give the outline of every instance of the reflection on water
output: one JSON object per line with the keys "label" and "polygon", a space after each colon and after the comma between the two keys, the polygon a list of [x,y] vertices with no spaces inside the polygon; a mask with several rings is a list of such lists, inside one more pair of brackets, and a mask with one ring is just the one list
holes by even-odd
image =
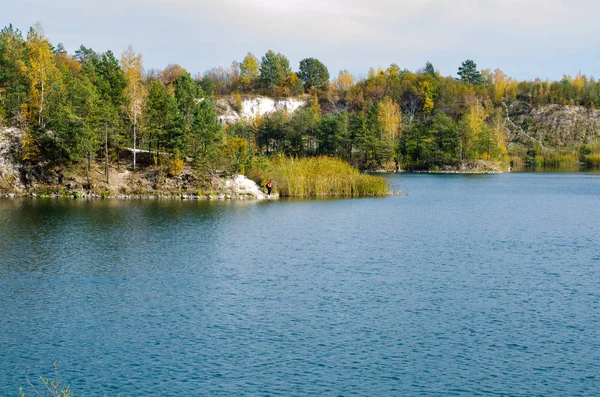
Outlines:
{"label": "reflection on water", "polygon": [[583,163],[572,163],[567,165],[559,166],[528,165],[521,163],[512,166],[512,172],[542,172],[546,173],[561,172],[568,172],[572,173],[577,172],[600,172],[600,168],[596,167],[591,167]]}
{"label": "reflection on water", "polygon": [[259,395],[595,395],[600,385],[600,292],[600,252],[596,241],[600,231],[600,174],[594,173],[569,174],[517,173],[497,175],[389,175],[392,186],[411,195],[349,200],[283,200],[276,202],[89,201],[67,200],[0,200],[0,395],[16,396],[26,377],[52,376],[52,362],[61,361],[61,377],[80,395],[102,396]]}

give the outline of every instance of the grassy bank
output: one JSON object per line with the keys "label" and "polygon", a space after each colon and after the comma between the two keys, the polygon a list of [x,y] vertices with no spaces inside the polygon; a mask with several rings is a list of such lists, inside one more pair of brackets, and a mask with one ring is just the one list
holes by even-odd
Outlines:
{"label": "grassy bank", "polygon": [[341,160],[328,157],[297,158],[281,157],[276,157],[266,161],[262,167],[253,167],[250,177],[264,186],[269,179],[273,181],[274,187],[282,197],[351,197],[382,196],[390,193],[389,187],[386,178],[362,174],[355,168]]}
{"label": "grassy bank", "polygon": [[600,144],[594,144],[584,144],[580,145],[575,148],[551,149],[538,147],[530,148],[519,146],[512,147],[510,151],[512,168],[519,170],[527,169],[542,170],[553,170],[572,171],[600,169]]}

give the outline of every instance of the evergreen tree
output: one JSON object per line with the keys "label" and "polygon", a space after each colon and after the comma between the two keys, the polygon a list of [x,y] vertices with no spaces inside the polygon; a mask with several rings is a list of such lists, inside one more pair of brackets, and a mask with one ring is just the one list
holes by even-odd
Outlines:
{"label": "evergreen tree", "polygon": [[0,119],[5,117],[9,119],[17,117],[20,113],[21,105],[27,101],[27,81],[25,75],[19,71],[25,63],[25,42],[21,33],[18,29],[14,29],[11,24],[0,31]]}
{"label": "evergreen tree", "polygon": [[315,58],[307,58],[300,61],[298,77],[302,80],[306,89],[312,88],[323,89],[329,82],[329,73],[325,65]]}
{"label": "evergreen tree", "polygon": [[431,62],[427,61],[424,69],[424,73],[433,77],[437,76],[436,75],[435,70]]}
{"label": "evergreen tree", "polygon": [[217,155],[216,151],[222,139],[222,127],[218,120],[216,112],[212,104],[207,100],[202,100],[196,107],[192,123],[192,140],[191,148],[192,155],[196,160],[200,159],[213,162]]}
{"label": "evergreen tree", "polygon": [[260,73],[260,78],[263,83],[268,89],[273,90],[281,83],[283,82],[291,71],[288,59],[281,54],[276,54],[272,51],[270,49],[261,60]]}
{"label": "evergreen tree", "polygon": [[146,101],[144,111],[145,125],[150,137],[152,147],[157,151],[179,149],[183,146],[182,137],[182,119],[179,112],[175,98],[164,86],[160,81],[154,80],[151,84]]}
{"label": "evergreen tree", "polygon": [[475,62],[469,59],[469,60],[464,61],[458,70],[458,74],[463,82],[470,83],[474,85],[482,85],[483,81],[482,73],[477,70],[477,66]]}

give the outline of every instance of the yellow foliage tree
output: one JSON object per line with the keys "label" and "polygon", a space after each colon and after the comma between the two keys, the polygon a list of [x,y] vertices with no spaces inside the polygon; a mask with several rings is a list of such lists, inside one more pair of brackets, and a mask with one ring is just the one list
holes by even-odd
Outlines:
{"label": "yellow foliage tree", "polygon": [[496,69],[492,75],[493,87],[493,91],[494,101],[496,104],[500,104],[506,99],[513,100],[515,99],[518,86],[518,82],[515,80],[506,76],[506,74],[501,69]]}
{"label": "yellow foliage tree", "polygon": [[340,100],[341,99],[346,100],[347,94],[348,92],[354,84],[354,77],[350,73],[350,72],[346,70],[342,70],[334,80],[332,84],[333,89],[335,90]]}
{"label": "yellow foliage tree", "polygon": [[221,148],[223,155],[229,160],[234,172],[238,172],[245,174],[250,158],[250,148],[247,140],[239,137],[230,137],[225,140]]}
{"label": "yellow foliage tree", "polygon": [[391,141],[400,133],[401,120],[401,113],[400,108],[390,97],[385,97],[378,105],[378,112],[377,117],[379,124],[380,135],[381,139],[387,139]]}
{"label": "yellow foliage tree", "polygon": [[143,63],[142,58],[142,54],[136,54],[130,44],[127,49],[122,53],[121,64],[127,81],[127,85],[125,89],[125,95],[128,101],[127,108],[127,112],[132,123],[133,127],[133,144],[134,148],[133,163],[134,171],[136,166],[137,123],[142,111],[143,103],[146,93],[145,88],[142,83]]}
{"label": "yellow foliage tree", "polygon": [[29,79],[30,85],[28,107],[28,113],[31,117],[35,114],[41,127],[45,126],[44,117],[48,110],[46,106],[48,89],[53,83],[60,82],[61,79],[50,44],[45,36],[42,26],[37,23],[29,32],[26,44],[26,51],[28,58],[28,65],[21,64],[21,70]]}
{"label": "yellow foliage tree", "polygon": [[510,164],[510,159],[507,148],[506,144],[505,125],[504,127],[505,120],[501,113],[498,113],[494,119],[493,126],[493,138],[495,142],[496,155],[496,159],[501,163],[506,166]]}
{"label": "yellow foliage tree", "polygon": [[580,102],[582,101],[585,96],[585,87],[587,86],[588,82],[588,78],[580,72],[579,71],[575,78],[572,82],[572,84],[575,90],[576,99]]}
{"label": "yellow foliage tree", "polygon": [[461,131],[460,148],[460,157],[461,161],[465,159],[474,160],[478,158],[479,152],[476,142],[480,141],[480,136],[486,127],[485,120],[485,111],[478,99],[474,99],[469,105],[468,111],[461,121],[460,127]]}
{"label": "yellow foliage tree", "polygon": [[423,112],[427,117],[433,111],[435,103],[434,102],[434,89],[430,81],[424,80],[418,83],[418,89],[420,95],[421,95],[423,102]]}
{"label": "yellow foliage tree", "polygon": [[244,88],[248,88],[257,80],[259,76],[259,72],[260,64],[258,60],[252,53],[248,53],[240,65],[240,82]]}
{"label": "yellow foliage tree", "polygon": [[313,98],[310,105],[310,108],[313,114],[313,116],[316,122],[319,123],[321,119],[322,113],[321,108],[319,103],[319,99],[317,95],[317,94],[316,90],[313,95]]}
{"label": "yellow foliage tree", "polygon": [[399,76],[401,72],[400,68],[397,64],[393,63],[392,63],[388,69],[386,71],[386,75],[393,78],[393,77],[397,77]]}

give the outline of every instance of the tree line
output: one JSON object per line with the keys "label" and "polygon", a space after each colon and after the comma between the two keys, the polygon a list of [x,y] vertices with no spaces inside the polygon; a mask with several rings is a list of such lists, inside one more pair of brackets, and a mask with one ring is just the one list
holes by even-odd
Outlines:
{"label": "tree line", "polygon": [[[38,23],[24,35],[11,25],[0,30],[0,123],[22,127],[26,132],[20,153],[21,161],[56,166],[87,164],[88,169],[93,159],[104,159],[106,163],[119,159],[124,151],[133,152],[132,168],[139,167],[136,148],[152,152],[155,165],[168,153],[171,159],[190,159],[197,168],[227,168],[240,172],[250,167],[254,156],[280,154],[299,157],[318,155],[335,156],[367,168],[377,168],[395,163],[408,168],[422,169],[458,165],[462,162],[482,159],[507,164],[509,159],[504,127],[509,105],[518,101],[532,107],[550,104],[578,105],[592,107],[600,106],[600,83],[581,74],[558,81],[516,81],[500,71],[478,70],[474,61],[468,59],[459,66],[457,78],[441,76],[429,62],[420,70],[412,72],[393,64],[387,68],[371,69],[365,79],[357,79],[344,69],[332,78],[325,64],[314,58],[303,59],[295,73],[285,55],[269,51],[259,59],[249,52],[240,62],[234,61],[229,68],[217,67],[195,76],[175,63],[162,70],[144,69],[142,56],[130,46],[118,56],[111,51],[97,52],[83,45],[70,55],[61,44],[53,46]],[[265,95],[277,97],[302,96],[310,105],[292,114],[280,112],[223,126],[217,116],[217,98],[225,98],[239,107],[242,97]]]}

